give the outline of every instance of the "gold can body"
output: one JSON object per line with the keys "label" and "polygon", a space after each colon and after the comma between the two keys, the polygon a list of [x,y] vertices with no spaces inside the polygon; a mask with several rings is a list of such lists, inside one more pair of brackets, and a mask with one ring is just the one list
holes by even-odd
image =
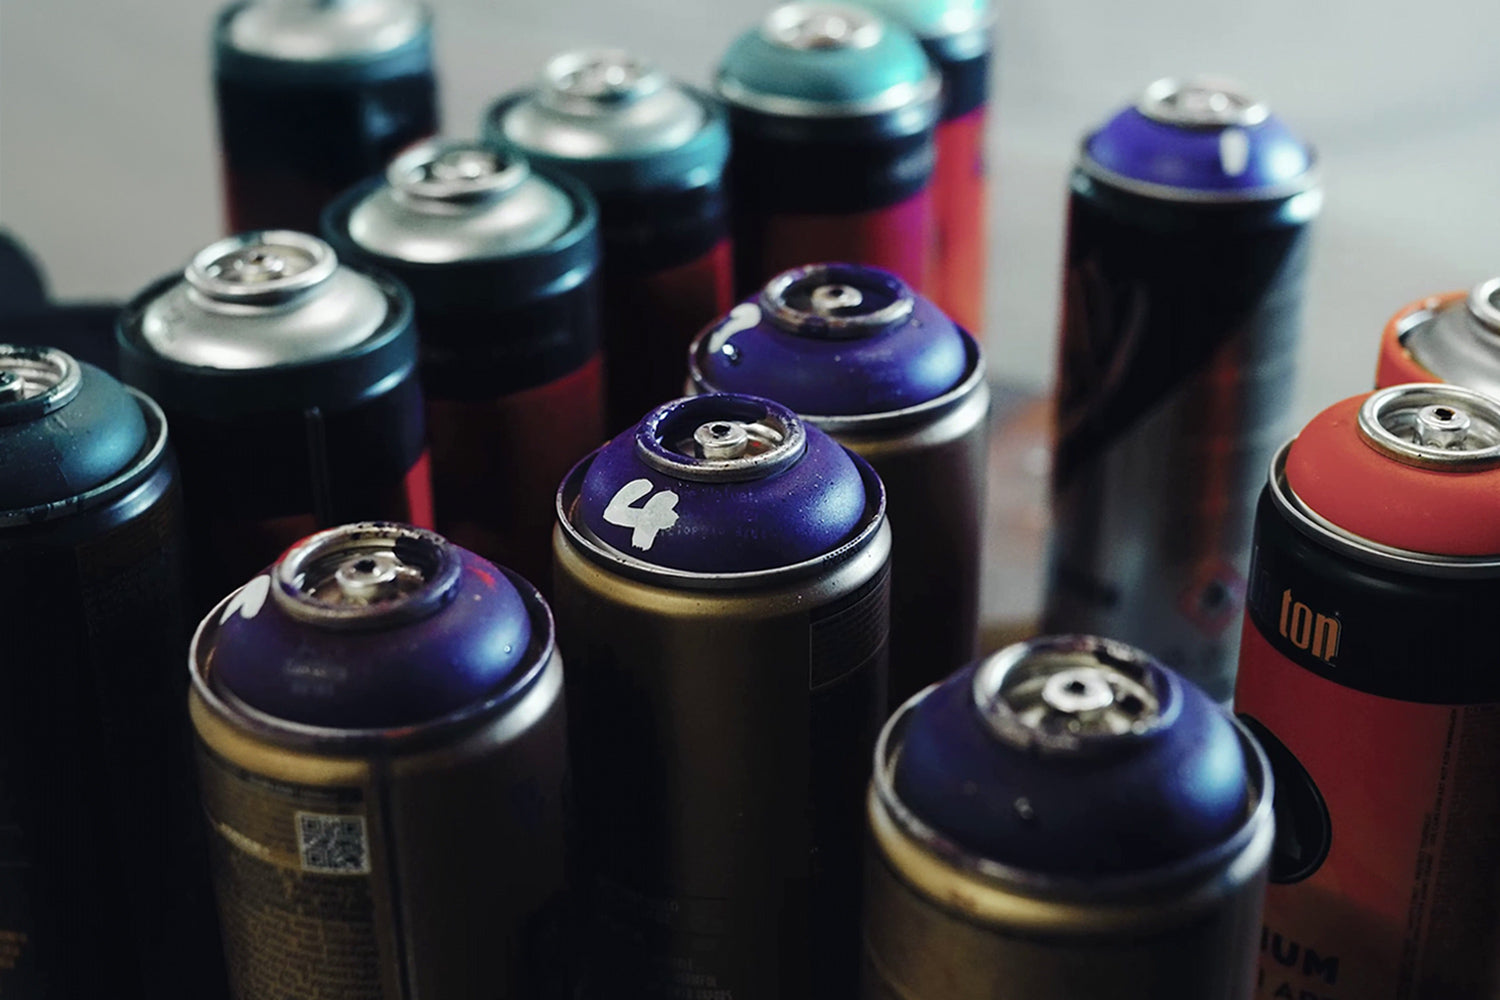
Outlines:
{"label": "gold can body", "polygon": [[594,963],[589,998],[731,997],[740,1000],[852,995],[856,979],[861,799],[885,704],[890,530],[882,521],[859,546],[809,577],[768,573],[766,581],[716,589],[624,576],[560,528],[555,537],[555,611],[570,672],[568,697],[574,735],[575,782],[592,870],[596,920],[586,942]]}
{"label": "gold can body", "polygon": [[459,729],[416,727],[345,747],[286,739],[244,707],[218,700],[205,685],[196,685],[190,699],[216,892],[235,1000],[494,1000],[560,996],[563,972],[550,958],[564,949],[566,865],[563,789],[567,779],[561,660],[554,652],[535,678],[500,710]]}
{"label": "gold can body", "polygon": [[890,704],[897,705],[971,661],[977,652],[991,394],[981,366],[933,413],[923,413],[921,422],[910,426],[882,418],[813,421],[831,436],[870,463],[885,486],[894,539],[891,602]]}

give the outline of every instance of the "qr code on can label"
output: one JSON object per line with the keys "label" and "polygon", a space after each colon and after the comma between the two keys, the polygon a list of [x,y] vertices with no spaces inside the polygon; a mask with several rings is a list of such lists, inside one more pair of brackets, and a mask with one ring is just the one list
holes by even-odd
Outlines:
{"label": "qr code on can label", "polygon": [[330,874],[366,874],[370,873],[368,843],[364,816],[353,815],[333,815],[296,812],[301,865],[303,871]]}

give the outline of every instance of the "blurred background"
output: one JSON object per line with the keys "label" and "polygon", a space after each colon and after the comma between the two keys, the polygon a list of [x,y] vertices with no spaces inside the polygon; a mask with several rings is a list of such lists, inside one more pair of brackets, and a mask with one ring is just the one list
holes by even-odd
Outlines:
{"label": "blurred background", "polygon": [[[1328,195],[1316,235],[1297,401],[1299,421],[1331,400],[1370,387],[1380,327],[1402,303],[1432,291],[1466,287],[1500,269],[1500,71],[1484,0],[1427,0],[1421,3],[1285,0],[1190,5],[1159,0],[999,0],[997,100],[988,145],[999,194],[993,205],[988,344],[997,378],[1042,390],[1052,377],[1066,173],[1081,135],[1159,76],[1208,73],[1238,78],[1318,147]],[[220,234],[223,221],[209,80],[209,29],[217,4],[199,0],[5,0],[0,7],[0,225],[31,245],[48,272],[55,298],[71,300],[128,296]],[[689,81],[704,86],[728,41],[769,9],[764,0],[430,0],[436,11],[437,56],[446,133],[471,136],[486,103],[536,74],[547,56],[568,46],[605,45],[633,49]]]}

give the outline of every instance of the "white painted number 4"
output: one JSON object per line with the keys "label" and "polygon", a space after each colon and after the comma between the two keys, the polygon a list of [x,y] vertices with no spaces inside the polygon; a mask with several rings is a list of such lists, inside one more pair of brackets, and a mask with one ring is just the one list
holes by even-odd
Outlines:
{"label": "white painted number 4", "polygon": [[649,550],[659,532],[672,527],[679,520],[675,508],[679,498],[675,492],[664,490],[652,496],[639,508],[631,505],[651,492],[652,484],[649,479],[639,478],[625,484],[610,501],[603,514],[604,521],[619,526],[632,528],[631,545],[642,550]]}

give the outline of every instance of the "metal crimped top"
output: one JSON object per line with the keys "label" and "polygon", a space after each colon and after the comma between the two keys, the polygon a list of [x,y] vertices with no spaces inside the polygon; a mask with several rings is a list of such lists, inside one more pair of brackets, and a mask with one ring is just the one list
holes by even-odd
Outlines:
{"label": "metal crimped top", "polygon": [[770,280],[761,292],[760,305],[777,324],[802,335],[836,338],[867,336],[903,321],[912,314],[916,301],[914,292],[894,275],[874,269],[842,264],[816,264],[783,272]]}
{"label": "metal crimped top", "polygon": [[750,417],[737,409],[724,407],[720,398],[710,396],[681,400],[654,410],[638,426],[635,446],[643,462],[677,478],[701,482],[738,482],[765,478],[797,462],[806,450],[807,440],[804,425],[788,408],[768,403],[761,415]]}
{"label": "metal crimped top", "polygon": [[1013,645],[990,657],[974,672],[973,702],[988,727],[998,738],[1018,748],[1058,753],[1089,752],[1122,740],[1146,736],[1164,724],[1160,671],[1149,657],[1132,647],[1106,639],[1057,637]]}
{"label": "metal crimped top", "polygon": [[458,581],[459,561],[449,542],[433,532],[397,524],[365,523],[340,526],[314,534],[289,549],[275,565],[273,597],[287,613],[298,619],[324,625],[366,627],[426,617],[440,608]]}
{"label": "metal crimped top", "polygon": [[81,371],[77,362],[69,355],[54,348],[20,346],[0,344],[0,423],[10,423],[12,415],[17,419],[31,419],[61,407],[76,395],[81,384]]}
{"label": "metal crimped top", "polygon": [[1374,393],[1360,407],[1358,420],[1361,439],[1376,449],[1407,465],[1444,471],[1475,471],[1500,465],[1500,403],[1479,392],[1451,384],[1410,384],[1391,387]]}
{"label": "metal crimped top", "polygon": [[703,105],[649,61],[622,50],[581,49],[563,53],[547,62],[532,99],[513,106],[504,117],[503,130],[508,141],[562,160],[619,157],[672,149],[691,141],[709,118]]}
{"label": "metal crimped top", "polygon": [[1471,290],[1466,301],[1420,309],[1401,318],[1399,329],[1400,343],[1416,362],[1441,380],[1472,388],[1491,396],[1500,397],[1500,276],[1480,283]]}
{"label": "metal crimped top", "polygon": [[253,0],[238,11],[226,27],[227,41],[236,49],[247,54],[288,61],[307,62],[363,59],[382,55],[410,44],[426,30],[430,16],[423,5],[412,0]]}
{"label": "metal crimped top", "polygon": [[1154,82],[1148,86],[1137,106],[1141,113],[1152,120],[1171,125],[1194,128],[1250,127],[1263,123],[1269,116],[1268,105],[1246,93],[1239,83],[1213,77],[1198,77],[1185,80],[1166,78]]}
{"label": "metal crimped top", "polygon": [[884,31],[884,23],[869,11],[856,7],[830,3],[789,3],[776,8],[767,15],[761,26],[761,35],[774,44],[791,49],[853,49],[872,48],[879,42]]}
{"label": "metal crimped top", "polygon": [[340,265],[331,247],[315,237],[292,231],[248,232],[216,242],[195,255],[184,274],[184,280],[168,288],[143,307],[139,331],[147,346],[161,357],[186,365],[231,370],[247,370],[314,361],[335,356],[361,344],[378,331],[388,316],[389,305],[385,292],[372,279]]}
{"label": "metal crimped top", "polygon": [[574,204],[566,192],[531,171],[524,158],[514,153],[497,151],[475,141],[436,140],[414,147],[391,163],[384,183],[354,206],[348,217],[348,236],[365,251],[412,263],[444,263],[520,255],[544,246],[568,229],[574,218]]}

